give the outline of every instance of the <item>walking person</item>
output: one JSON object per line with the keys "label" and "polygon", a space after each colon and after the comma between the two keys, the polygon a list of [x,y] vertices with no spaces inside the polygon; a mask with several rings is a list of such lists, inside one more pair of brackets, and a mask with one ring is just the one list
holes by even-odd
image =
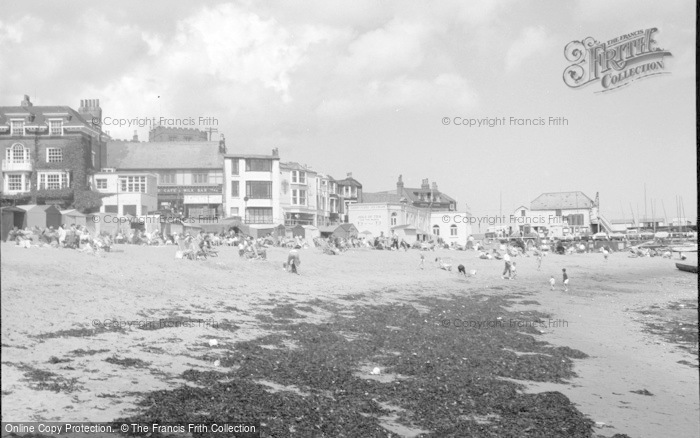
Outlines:
{"label": "walking person", "polygon": [[504,260],[505,264],[504,271],[501,278],[505,279],[506,277],[505,278],[506,272],[508,275],[508,279],[510,279],[512,275],[512,273],[511,268],[512,270],[511,260],[510,256],[506,250],[504,257],[503,255],[502,259]]}
{"label": "walking person", "polygon": [[555,281],[554,276],[551,276],[550,281],[549,279],[550,286],[552,291],[554,291]]}
{"label": "walking person", "polygon": [[297,249],[293,249],[289,251],[289,252],[287,264],[291,269],[291,273],[293,273],[299,275],[298,270],[298,266],[300,265],[300,261],[299,254]]}
{"label": "walking person", "polygon": [[542,253],[538,251],[536,255],[537,265],[537,270],[539,271],[541,270],[542,258]]}
{"label": "walking person", "polygon": [[425,257],[421,252],[420,257],[419,267],[422,271],[424,269],[424,265]]}
{"label": "walking person", "polygon": [[564,292],[568,292],[568,289],[569,279],[565,268],[562,269],[563,276]]}

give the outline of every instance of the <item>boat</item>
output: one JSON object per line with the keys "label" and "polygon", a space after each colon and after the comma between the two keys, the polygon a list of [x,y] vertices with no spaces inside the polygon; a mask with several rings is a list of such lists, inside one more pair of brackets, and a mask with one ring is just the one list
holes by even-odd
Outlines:
{"label": "boat", "polygon": [[693,273],[698,273],[698,266],[684,263],[676,263],[676,267],[680,270]]}

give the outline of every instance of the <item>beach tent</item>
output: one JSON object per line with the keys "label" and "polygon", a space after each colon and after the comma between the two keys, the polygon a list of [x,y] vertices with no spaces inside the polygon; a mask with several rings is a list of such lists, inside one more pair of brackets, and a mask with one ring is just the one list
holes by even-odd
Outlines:
{"label": "beach tent", "polygon": [[370,231],[366,230],[360,232],[360,237],[364,237],[365,239],[369,240],[373,239],[373,235]]}
{"label": "beach tent", "polygon": [[6,241],[8,234],[16,225],[19,229],[23,227],[25,220],[26,211],[16,207],[9,206],[2,208],[2,216],[1,237],[2,241]]}
{"label": "beach tent", "polygon": [[44,228],[52,226],[56,228],[61,225],[62,217],[60,210],[55,205],[42,205],[31,204],[27,205],[21,205],[16,207],[23,209],[26,213],[25,216],[24,227],[32,227],[36,226],[40,228]]}
{"label": "beach tent", "polygon": [[318,227],[321,237],[325,238],[331,236],[337,227],[338,226],[320,226]]}
{"label": "beach tent", "polygon": [[121,227],[124,232],[130,228],[128,223],[120,223],[118,218],[115,213],[105,213],[97,212],[86,215],[86,225],[91,234],[96,235],[94,234],[106,233],[111,235],[116,234],[117,230]]}
{"label": "beach tent", "polygon": [[353,224],[349,223],[345,223],[340,225],[334,230],[332,235],[335,237],[344,238],[356,237],[358,234],[358,230]]}
{"label": "beach tent", "polygon": [[79,225],[86,226],[87,224],[86,219],[86,215],[77,210],[73,209],[71,210],[67,210],[61,211],[62,219],[62,224],[67,225]]}
{"label": "beach tent", "polygon": [[296,225],[292,227],[291,228],[292,237],[298,237],[305,238],[306,236],[306,232],[305,228],[301,225]]}
{"label": "beach tent", "polygon": [[305,230],[305,238],[309,240],[311,240],[315,238],[320,237],[320,232],[318,228],[312,225],[304,225],[303,227]]}

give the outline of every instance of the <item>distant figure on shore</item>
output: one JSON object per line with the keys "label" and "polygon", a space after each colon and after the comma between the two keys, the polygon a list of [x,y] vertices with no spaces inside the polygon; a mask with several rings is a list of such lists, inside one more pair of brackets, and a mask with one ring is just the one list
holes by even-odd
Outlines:
{"label": "distant figure on shore", "polygon": [[516,262],[512,262],[511,267],[511,278],[514,279],[516,278],[517,274]]}
{"label": "distant figure on shore", "polygon": [[420,256],[419,268],[422,270],[424,269],[425,256],[421,253]]}
{"label": "distant figure on shore", "polygon": [[602,252],[604,257],[604,260],[607,261],[609,256],[609,253],[607,249],[606,248],[602,248]]}
{"label": "distant figure on shore", "polygon": [[555,281],[554,276],[551,276],[550,281],[549,279],[550,286],[552,291],[554,291]]}
{"label": "distant figure on shore", "polygon": [[568,292],[568,289],[569,279],[565,268],[563,268],[562,271],[564,288],[564,292]]}
{"label": "distant figure on shore", "polygon": [[541,252],[538,251],[536,254],[537,266],[537,270],[540,271],[541,269],[542,260],[542,256]]}
{"label": "distant figure on shore", "polygon": [[298,275],[299,274],[297,269],[300,264],[300,262],[299,253],[297,249],[293,249],[289,251],[289,253],[287,262],[287,266],[290,268],[291,272]]}

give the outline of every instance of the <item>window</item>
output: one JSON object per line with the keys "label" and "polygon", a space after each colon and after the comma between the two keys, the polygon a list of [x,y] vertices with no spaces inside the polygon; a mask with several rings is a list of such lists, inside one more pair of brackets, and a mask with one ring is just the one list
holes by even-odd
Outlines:
{"label": "window", "polygon": [[50,120],[49,123],[49,131],[50,135],[62,135],[63,133],[63,121],[61,120]]}
{"label": "window", "polygon": [[170,139],[168,140],[172,142],[177,141],[177,137],[175,136],[169,136],[168,138]]}
{"label": "window", "polygon": [[118,206],[116,205],[107,205],[104,207],[105,213],[111,213],[118,214]]}
{"label": "window", "polygon": [[[127,177],[120,177],[120,192],[139,192],[146,193],[146,176],[129,176]],[[133,214],[136,215],[135,211]]]}
{"label": "window", "polygon": [[64,188],[69,188],[69,174],[66,172],[43,172],[38,174],[39,184],[39,189],[45,189],[52,190]]}
{"label": "window", "polygon": [[231,160],[231,175],[238,176],[239,174],[239,161],[241,161],[237,158],[235,158]]}
{"label": "window", "polygon": [[193,175],[193,184],[204,184],[208,183],[208,174],[206,173],[196,173],[194,174]]}
{"label": "window", "polygon": [[95,166],[95,160],[96,154],[93,150],[91,153],[91,164],[94,168]]}
{"label": "window", "polygon": [[62,150],[59,148],[47,148],[47,163],[53,163],[62,162]]}
{"label": "window", "polygon": [[28,148],[25,148],[23,144],[19,143],[15,143],[11,148],[6,148],[6,160],[11,163],[28,163],[30,159],[30,152]]}
{"label": "window", "polygon": [[555,209],[555,216],[559,217],[562,216],[562,212],[561,209],[557,209],[556,211]]}
{"label": "window", "polygon": [[246,171],[260,171],[271,172],[272,168],[272,160],[264,159],[246,159]]}
{"label": "window", "polygon": [[98,178],[100,179],[96,179],[96,188],[99,189],[107,189],[107,179],[103,178]]}
{"label": "window", "polygon": [[522,209],[524,210],[521,210],[521,215],[522,217],[526,216],[526,210]]}
{"label": "window", "polygon": [[239,208],[237,207],[230,207],[230,216],[238,216],[239,214]]}
{"label": "window", "polygon": [[20,120],[14,120],[12,121],[11,122],[11,135],[19,136],[24,135],[24,121]]}
{"label": "window", "polygon": [[397,214],[398,213],[394,212],[391,214],[391,218],[390,222],[391,226],[395,226],[397,223]]}
{"label": "window", "polygon": [[160,174],[160,184],[175,184],[176,182],[176,173],[174,172],[164,172]]}
{"label": "window", "polygon": [[22,189],[22,175],[14,175],[10,174],[9,176],[8,174],[8,183],[7,190],[10,191],[21,191]]}
{"label": "window", "polygon": [[129,214],[133,216],[137,216],[137,211],[136,213],[137,207],[137,205],[124,205],[122,206],[123,210],[123,215]]}
{"label": "window", "polygon": [[306,172],[302,171],[300,171],[294,170],[296,171],[292,171],[292,183],[299,184],[306,184]]}
{"label": "window", "polygon": [[268,181],[247,181],[246,184],[246,196],[250,199],[272,199],[272,183]]}
{"label": "window", "polygon": [[143,215],[147,215],[148,213],[148,207],[145,205],[141,205],[141,214]]}
{"label": "window", "polygon": [[239,190],[239,181],[231,181],[231,197],[240,197]]}
{"label": "window", "polygon": [[301,190],[293,189],[292,192],[292,205],[300,205],[304,206],[308,204],[306,204],[307,199],[307,195],[306,190]]}
{"label": "window", "polygon": [[273,222],[272,217],[272,207],[268,208],[246,208],[246,214],[245,223],[252,224],[265,224]]}
{"label": "window", "polygon": [[458,229],[456,225],[454,224],[450,226],[450,235],[453,236],[453,237],[458,235]]}
{"label": "window", "polygon": [[568,224],[574,226],[580,226],[584,225],[584,215],[582,214],[573,214],[568,216]]}
{"label": "window", "polygon": [[438,225],[435,225],[431,228],[433,229],[433,233],[434,235],[439,236],[440,234],[440,229]]}

